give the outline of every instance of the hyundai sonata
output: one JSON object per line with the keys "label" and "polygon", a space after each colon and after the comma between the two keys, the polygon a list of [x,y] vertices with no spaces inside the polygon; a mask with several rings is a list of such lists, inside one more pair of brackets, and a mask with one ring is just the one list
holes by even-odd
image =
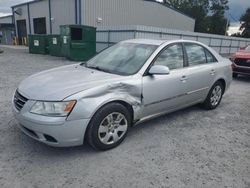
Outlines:
{"label": "hyundai sonata", "polygon": [[29,136],[48,145],[61,147],[81,145],[85,140],[94,148],[104,150],[113,148],[121,143],[125,138],[129,128],[136,123],[189,106],[200,103],[207,109],[215,109],[220,103],[223,95],[231,83],[232,77],[231,61],[220,56],[214,50],[199,42],[183,40],[168,41],[139,39],[135,39],[121,42],[103,51],[85,63],[70,65],[48,70],[29,77],[21,82],[13,97],[13,110],[20,129]]}

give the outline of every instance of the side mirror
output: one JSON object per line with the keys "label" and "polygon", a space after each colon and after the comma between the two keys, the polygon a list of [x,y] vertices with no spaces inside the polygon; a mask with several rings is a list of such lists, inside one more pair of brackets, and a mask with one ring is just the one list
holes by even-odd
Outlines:
{"label": "side mirror", "polygon": [[170,71],[168,67],[167,66],[159,65],[155,65],[151,67],[149,71],[149,74],[154,75],[166,75],[170,74]]}

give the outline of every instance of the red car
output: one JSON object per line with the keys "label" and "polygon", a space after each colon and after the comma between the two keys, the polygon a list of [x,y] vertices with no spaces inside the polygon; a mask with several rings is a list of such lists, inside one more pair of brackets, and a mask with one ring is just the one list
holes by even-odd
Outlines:
{"label": "red car", "polygon": [[233,62],[232,66],[233,70],[233,77],[237,77],[239,73],[240,74],[245,75],[250,75],[250,45],[249,45],[246,47],[241,49],[234,54],[231,59]]}

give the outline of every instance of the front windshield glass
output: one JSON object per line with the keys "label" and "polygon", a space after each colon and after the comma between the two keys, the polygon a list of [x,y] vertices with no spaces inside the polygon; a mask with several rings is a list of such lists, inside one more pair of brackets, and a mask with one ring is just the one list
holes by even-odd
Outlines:
{"label": "front windshield glass", "polygon": [[119,43],[105,50],[99,54],[97,55],[86,63],[85,64],[86,67],[95,69],[106,72],[122,75],[131,75],[137,73],[144,64],[151,54],[156,50],[157,46],[155,45],[142,44],[132,43]]}
{"label": "front windshield glass", "polygon": [[250,45],[248,45],[245,49],[245,50],[249,50],[250,52]]}

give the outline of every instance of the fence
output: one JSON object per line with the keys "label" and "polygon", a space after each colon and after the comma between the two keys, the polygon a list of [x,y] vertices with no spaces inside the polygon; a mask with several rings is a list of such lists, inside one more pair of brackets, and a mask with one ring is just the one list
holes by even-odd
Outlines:
{"label": "fence", "polygon": [[97,52],[98,52],[120,41],[129,39],[138,38],[162,39],[168,40],[173,39],[178,39],[195,40],[203,43],[211,47],[221,54],[231,54],[236,52],[240,48],[250,44],[250,39],[233,37],[217,35],[192,32],[161,28],[152,27],[146,26],[108,26],[104,27],[97,27]]}

